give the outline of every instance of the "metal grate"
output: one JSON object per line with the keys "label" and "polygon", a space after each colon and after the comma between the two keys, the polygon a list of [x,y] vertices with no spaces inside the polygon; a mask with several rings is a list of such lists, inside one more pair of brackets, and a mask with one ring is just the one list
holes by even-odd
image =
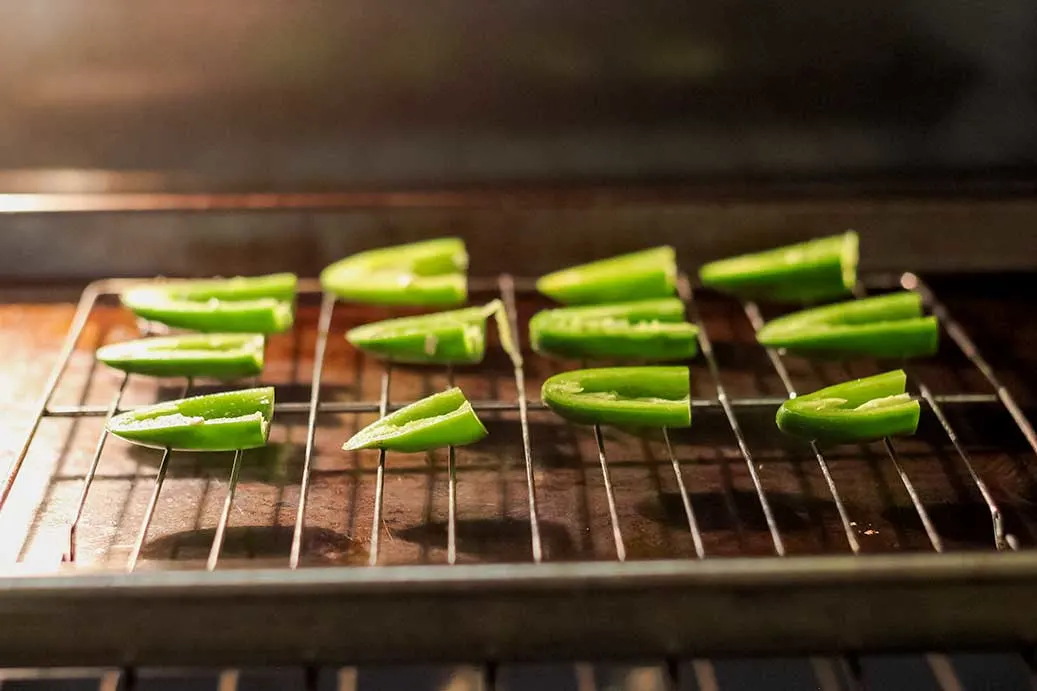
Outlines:
{"label": "metal grate", "polygon": [[[489,416],[501,416],[501,433],[513,436],[514,455],[482,469],[505,475],[516,469],[526,487],[521,513],[526,537],[514,541],[528,547],[521,553],[511,549],[501,557],[462,547],[460,476],[476,465],[459,450],[447,449],[444,562],[529,562],[547,569],[548,562],[587,562],[585,570],[550,571],[553,586],[563,589],[577,587],[586,576],[638,577],[638,570],[622,570],[647,558],[687,559],[690,556],[705,564],[710,556],[787,555],[913,550],[910,536],[871,550],[864,545],[845,469],[836,471],[849,458],[867,457],[865,465],[852,465],[853,484],[875,485],[884,470],[875,470],[872,477],[859,477],[860,467],[881,468],[883,460],[874,458],[874,449],[824,451],[811,444],[810,462],[815,464],[825,497],[834,509],[834,524],[844,546],[823,544],[819,550],[800,546],[800,540],[791,540],[782,524],[787,513],[798,511],[801,504],[790,510],[786,491],[778,498],[769,490],[763,467],[772,463],[787,463],[788,448],[758,443],[765,422],[783,399],[797,394],[794,369],[820,380],[838,378],[839,366],[823,365],[819,367],[772,350],[759,349],[770,371],[754,373],[750,381],[732,380],[726,361],[741,356],[717,345],[728,342],[732,309],[746,320],[753,332],[763,326],[764,312],[755,303],[740,303],[708,295],[705,301],[694,294],[686,277],[678,283],[691,320],[700,326],[701,357],[694,363],[696,389],[692,402],[697,421],[690,431],[664,430],[661,440],[640,441],[619,438],[596,426],[593,430],[596,479],[587,477],[588,468],[581,463],[584,490],[600,483],[601,497],[587,500],[587,525],[604,525],[611,545],[556,555],[545,529],[557,531],[558,501],[551,502],[552,519],[546,523],[538,494],[560,483],[569,487],[574,473],[556,480],[546,446],[537,442],[542,429],[554,436],[570,435],[568,443],[578,450],[588,438],[551,416],[529,387],[538,388],[546,368],[556,367],[531,355],[527,362],[536,370],[532,378],[521,363],[510,368],[508,377],[498,376],[478,388],[498,393],[490,396],[472,397],[474,409]],[[226,561],[224,552],[238,499],[236,495],[244,470],[249,467],[247,453],[235,452],[224,480],[224,489],[205,558],[181,558],[176,549],[168,560],[145,556],[152,525],[170,489],[166,486],[172,468],[185,461],[172,452],[148,452],[158,456],[150,492],[124,562],[92,563],[79,569],[81,526],[90,517],[91,491],[95,487],[109,435],[102,431],[91,452],[72,511],[45,498],[33,513],[31,528],[42,521],[64,523],[68,539],[60,555],[67,564],[55,568],[59,574],[119,570],[131,572],[147,562],[152,569],[216,570],[225,565],[237,569],[289,567],[290,571],[316,563],[307,559],[307,525],[315,504],[314,481],[319,469],[321,416],[384,414],[405,404],[389,396],[399,367],[384,366],[378,372],[378,398],[364,396],[364,386],[356,386],[355,401],[325,395],[331,385],[326,371],[331,334],[335,332],[336,299],[321,294],[315,281],[302,281],[300,301],[320,297],[315,328],[300,318],[293,357],[287,359],[294,372],[300,370],[304,352],[313,352],[312,373],[306,386],[278,390],[275,418],[305,416],[306,428],[298,476],[283,483],[298,488],[296,501],[282,504],[295,511],[284,555]],[[983,541],[950,539],[956,546],[1004,551],[1020,547],[1020,537],[1007,532],[1005,514],[957,426],[960,415],[952,411],[983,411],[984,417],[1000,410],[1036,454],[1037,434],[963,328],[954,320],[946,307],[916,275],[869,278],[868,290],[916,289],[929,309],[940,318],[947,337],[991,391],[949,390],[942,378],[937,390],[916,372],[915,364],[906,364],[916,395],[936,423],[943,443],[953,450],[953,473],[970,479],[963,491],[980,496],[992,527]],[[38,413],[0,489],[0,500],[6,509],[21,489],[20,476],[44,420],[106,420],[133,405],[125,403],[134,376],[124,374],[106,404],[85,400],[67,404],[55,400],[68,369],[95,312],[104,307],[128,282],[110,279],[87,287],[79,302],[60,357],[38,406]],[[630,494],[626,473],[648,468],[658,482],[671,483],[685,541],[663,554],[642,545],[645,521],[639,517],[631,529],[624,497]],[[911,442],[885,440],[880,446],[910,503],[889,508],[890,524],[918,524],[931,551],[943,552],[948,543],[913,465],[916,451],[904,451]],[[386,540],[392,538],[386,503],[396,487],[392,459],[380,451],[374,469],[369,542],[359,555],[352,554],[333,563],[385,565]],[[523,322],[521,309],[534,309],[539,304],[530,291],[531,283],[503,275],[496,280],[472,282],[473,294],[499,294],[517,337]],[[715,454],[717,482],[724,488],[718,506],[696,492],[702,476],[689,474],[705,455]],[[182,397],[207,386],[189,380],[164,391],[164,397]],[[731,526],[735,547],[719,544],[711,535],[719,521]],[[449,386],[460,378],[480,382],[480,372],[456,373],[451,367],[438,374]],[[478,548],[496,540],[492,531],[503,527],[503,523],[484,526],[489,533],[472,541]],[[525,578],[518,572],[485,571],[505,584]],[[411,470],[432,478],[445,472],[431,457],[429,466]],[[617,571],[605,569],[609,550],[613,561],[629,562]],[[427,563],[427,560],[392,558],[388,563]],[[515,387],[509,396],[500,393],[509,377]],[[975,521],[975,513],[958,512],[955,519]],[[84,378],[87,389],[93,379],[93,361]],[[353,477],[368,471],[362,466],[344,472]],[[709,439],[697,442],[696,437],[707,426]],[[807,576],[820,565],[803,562]],[[734,442],[713,442],[714,437],[729,435]],[[774,379],[781,390],[772,391],[765,381]],[[817,517],[807,504],[807,524]],[[673,475],[659,480],[661,466]],[[747,494],[736,487],[742,481],[751,489]],[[31,529],[19,535],[28,544]],[[375,572],[367,579],[379,583],[379,573]],[[302,346],[312,336],[312,351]]]}

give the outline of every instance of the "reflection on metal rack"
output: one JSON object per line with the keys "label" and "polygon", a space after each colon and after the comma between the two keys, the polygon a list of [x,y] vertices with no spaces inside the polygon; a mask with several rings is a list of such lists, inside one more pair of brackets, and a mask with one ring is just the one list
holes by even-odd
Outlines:
{"label": "reflection on metal rack", "polygon": [[[1001,511],[942,408],[946,403],[1001,402],[1029,444],[1037,450],[1037,436],[1009,392],[1005,389],[962,328],[924,283],[912,274],[905,274],[898,282],[906,289],[918,290],[930,310],[939,317],[952,339],[995,390],[995,394],[935,394],[923,383],[918,383],[918,397],[933,413],[985,503],[992,519],[995,548],[1002,549],[1016,545],[1005,533]],[[299,567],[304,550],[303,537],[315,449],[316,420],[321,413],[376,412],[383,416],[401,405],[390,402],[391,365],[382,374],[379,400],[351,402],[321,401],[322,373],[335,306],[334,296],[324,295],[320,305],[309,403],[278,403],[276,413],[307,413],[307,433],[298,504],[289,557],[290,568]],[[691,318],[700,328],[700,346],[716,391],[716,399],[693,399],[692,407],[722,410],[744,461],[776,555],[785,555],[786,549],[775,515],[735,412],[739,408],[776,406],[783,398],[731,398],[725,390],[712,342],[696,305],[689,282],[683,275],[677,286]],[[72,322],[72,326],[27,437],[0,489],[0,500],[8,496],[43,417],[102,417],[105,421],[118,412],[131,375],[124,375],[109,405],[51,406],[51,399],[92,310],[101,296],[118,290],[119,281],[94,284],[84,292]],[[477,411],[518,412],[527,489],[528,517],[533,563],[544,559],[536,494],[533,449],[527,412],[544,409],[543,403],[526,401],[525,373],[521,362],[515,362],[516,400],[472,401]],[[665,449],[679,490],[679,499],[698,558],[706,557],[705,543],[692,499],[668,431],[664,430]],[[602,429],[594,430],[617,560],[624,561],[627,555]],[[860,544],[849,511],[823,453],[813,444],[811,450],[834,504],[851,553],[860,553]],[[901,462],[894,444],[886,439],[884,447],[905,488],[934,551],[943,551],[943,544],[922,499]],[[241,451],[235,453],[227,488],[206,565],[209,570],[217,568],[243,463]],[[133,572],[141,554],[167,473],[171,452],[162,452],[153,490],[125,568]],[[94,450],[69,527],[68,559],[75,560],[76,534],[108,435],[103,431]],[[448,449],[447,563],[457,561],[457,464],[455,450]],[[369,563],[378,564],[384,498],[385,452],[378,453]],[[514,278],[505,274],[495,281],[513,331],[519,337]],[[797,395],[781,353],[767,349],[767,357],[789,396]],[[753,302],[740,305],[754,330],[762,327],[764,317]],[[448,385],[454,385],[454,371],[447,367]],[[187,395],[193,383],[187,380],[180,395]]]}

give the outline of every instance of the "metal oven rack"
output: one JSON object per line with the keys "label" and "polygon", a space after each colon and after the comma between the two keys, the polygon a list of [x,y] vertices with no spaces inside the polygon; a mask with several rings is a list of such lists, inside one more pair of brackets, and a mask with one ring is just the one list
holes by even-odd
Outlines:
{"label": "metal oven rack", "polygon": [[[674,657],[693,653],[764,651],[840,652],[874,647],[926,649],[958,645],[1029,645],[1037,636],[1037,557],[1006,530],[1003,508],[984,478],[948,409],[996,409],[1008,416],[1030,451],[1037,453],[1037,434],[966,332],[928,286],[913,274],[868,279],[867,289],[905,288],[919,291],[949,338],[991,390],[987,393],[935,392],[920,379],[916,391],[990,518],[985,549],[949,550],[897,441],[880,444],[927,542],[927,550],[862,555],[861,529],[829,452],[812,446],[809,459],[820,475],[845,545],[819,553],[790,554],[779,511],[761,473],[763,465],[745,421],[750,413],[771,414],[784,395],[745,395],[727,380],[710,321],[685,278],[679,290],[700,330],[701,360],[709,393],[692,398],[695,417],[724,421],[738,454],[767,547],[745,555],[713,555],[682,447],[665,432],[661,441],[690,549],[683,554],[649,560],[632,553],[614,477],[624,460],[612,457],[614,440],[598,427],[592,431],[612,558],[552,558],[544,537],[540,452],[531,415],[548,415],[528,386],[539,386],[520,363],[513,368],[514,396],[472,398],[479,413],[518,416],[502,426],[521,439],[521,455],[512,459],[524,477],[527,554],[494,560],[459,559],[459,452],[448,451],[444,564],[384,564],[386,480],[392,466],[382,451],[373,469],[374,492],[367,554],[347,565],[312,567],[305,559],[305,530],[311,504],[321,415],[381,415],[402,405],[389,397],[395,369],[387,366],[379,374],[378,399],[327,400],[322,393],[336,301],[325,294],[320,300],[306,400],[278,401],[274,416],[306,416],[306,432],[290,542],[282,559],[221,561],[245,460],[235,452],[206,557],[192,562],[160,561],[138,569],[174,458],[162,452],[133,543],[123,564],[80,568],[77,558],[78,535],[107,444],[103,431],[90,452],[77,499],[65,519],[64,565],[17,565],[0,583],[0,609],[6,616],[0,639],[0,664],[226,664],[397,660],[403,650],[414,659],[514,659],[590,655]],[[83,292],[63,347],[28,434],[0,490],[5,509],[19,490],[19,480],[42,422],[52,419],[106,419],[122,409],[131,377],[123,376],[108,404],[57,404],[53,399],[95,309],[127,285],[123,280],[94,282]],[[530,282],[503,275],[496,280],[472,282],[473,292],[499,293],[519,334],[519,300],[528,298]],[[797,393],[787,356],[768,349],[766,357],[787,396]],[[749,302],[736,307],[755,331],[764,322],[761,307]],[[301,300],[320,295],[315,281],[302,282]],[[733,515],[744,509],[744,497],[729,506]],[[190,393],[190,380],[169,396]]]}

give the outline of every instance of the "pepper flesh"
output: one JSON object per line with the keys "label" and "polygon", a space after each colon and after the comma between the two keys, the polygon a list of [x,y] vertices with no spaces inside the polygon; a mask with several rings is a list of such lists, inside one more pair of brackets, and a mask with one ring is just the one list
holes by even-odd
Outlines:
{"label": "pepper flesh", "polygon": [[121,295],[122,303],[140,317],[175,327],[207,332],[270,333],[284,331],[293,325],[293,302],[297,286],[297,278],[294,274],[283,273],[254,277],[157,282],[128,290]]}
{"label": "pepper flesh", "polygon": [[689,427],[691,422],[689,371],[687,367],[672,366],[656,367],[623,367],[576,370],[555,375],[545,381],[541,394],[544,403],[559,415],[574,422],[586,424],[604,424],[636,428],[657,427]]}
{"label": "pepper flesh", "polygon": [[362,303],[383,305],[448,306],[463,304],[467,298],[467,277],[468,257],[463,240],[457,238],[444,238],[364,251],[345,258],[327,267],[321,272],[320,279],[323,289],[343,299]]}
{"label": "pepper flesh", "polygon": [[672,296],[675,289],[677,271],[675,250],[667,245],[571,267],[541,277],[536,283],[537,291],[564,304],[595,304],[627,301]]}
{"label": "pepper flesh", "polygon": [[274,404],[274,387],[263,387],[193,397],[169,401],[128,411],[113,417],[106,426],[111,433],[133,443],[154,448],[188,451],[224,451],[259,447],[266,445]]}
{"label": "pepper flesh", "polygon": [[539,353],[571,358],[610,358],[649,361],[676,360],[691,358],[698,352],[697,327],[686,322],[684,303],[676,297],[593,306],[566,307],[538,312],[529,322],[530,338],[533,349]]}
{"label": "pepper flesh", "polygon": [[485,355],[486,333],[486,321],[491,315],[496,318],[500,340],[506,352],[516,354],[502,301],[495,300],[483,306],[416,316],[391,319],[364,325],[350,330],[346,335],[347,340],[355,346],[396,362],[416,364],[471,364],[481,362]]}
{"label": "pepper flesh", "polygon": [[129,373],[168,377],[177,376],[210,377],[221,379],[232,379],[259,374],[263,370],[264,358],[264,337],[260,334],[190,334],[179,336],[148,338],[108,345],[99,349],[96,354],[97,359],[111,367]]}
{"label": "pepper flesh", "polygon": [[342,449],[348,451],[373,448],[404,452],[419,452],[447,446],[461,446],[479,441],[487,435],[487,431],[460,389],[454,387],[406,406],[370,424],[347,441]]}
{"label": "pepper flesh", "polygon": [[758,341],[764,346],[799,351],[839,355],[866,355],[882,358],[929,356],[937,351],[939,339],[939,326],[937,318],[923,316],[921,296],[911,290],[804,310],[775,319],[767,323],[757,334]]}
{"label": "pepper flesh", "polygon": [[906,375],[902,369],[832,386],[791,399],[782,404],[776,415],[777,426],[784,433],[811,441],[835,443],[865,442],[896,435],[910,435],[916,431],[920,413],[920,404],[906,393]]}
{"label": "pepper flesh", "polygon": [[747,298],[783,302],[816,302],[849,294],[856,282],[859,251],[859,238],[853,230],[839,235],[817,239],[762,252],[735,257],[709,263],[700,268],[699,279],[705,286]]}

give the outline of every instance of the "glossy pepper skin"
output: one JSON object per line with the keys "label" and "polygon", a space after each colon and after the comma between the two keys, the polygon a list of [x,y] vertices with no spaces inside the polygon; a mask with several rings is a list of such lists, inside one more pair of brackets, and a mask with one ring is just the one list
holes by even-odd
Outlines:
{"label": "glossy pepper skin", "polygon": [[108,422],[108,430],[116,436],[140,445],[156,448],[187,451],[224,451],[260,447],[266,445],[274,404],[274,388],[264,387],[184,398],[135,409],[115,416]]}
{"label": "glossy pepper skin", "polygon": [[555,375],[545,381],[541,394],[544,403],[560,416],[577,423],[611,425],[636,428],[689,427],[691,422],[689,371],[687,367],[669,366],[621,367],[576,370]]}
{"label": "glossy pepper skin", "polygon": [[535,286],[539,292],[564,304],[594,304],[618,302],[672,296],[675,290],[677,271],[675,250],[667,245],[642,251],[601,260],[561,270],[541,277]]}
{"label": "glossy pepper skin", "polygon": [[660,298],[604,305],[569,307],[540,311],[529,321],[531,347],[538,353],[576,359],[608,358],[647,361],[679,360],[694,357],[698,349],[697,328],[686,321],[684,304],[679,298]]}
{"label": "glossy pepper skin", "polygon": [[487,435],[485,428],[460,389],[455,387],[428,397],[404,407],[376,421],[363,429],[347,441],[342,450],[379,449],[403,452],[420,452],[448,446],[459,446],[473,443],[482,439]]}
{"label": "glossy pepper skin", "polygon": [[931,355],[937,351],[939,339],[939,326],[937,318],[923,316],[921,296],[911,290],[814,308],[787,315],[768,322],[757,334],[758,341],[764,346],[805,352],[841,356],[864,355],[881,358],[913,357]]}
{"label": "glossy pepper skin", "polygon": [[444,238],[364,251],[345,258],[327,267],[321,272],[320,281],[323,288],[343,299],[367,304],[425,306],[453,306],[463,304],[467,298],[467,277],[468,257],[463,240],[457,238]]}
{"label": "glossy pepper skin", "polygon": [[256,375],[262,372],[264,361],[264,337],[260,334],[190,334],[178,336],[147,338],[104,346],[96,352],[97,359],[109,366],[128,373],[165,377],[183,376],[210,377],[227,380]]}
{"label": "glossy pepper skin", "polygon": [[347,332],[346,337],[354,346],[395,362],[415,364],[474,364],[484,360],[486,339],[486,320],[491,316],[495,317],[502,346],[509,354],[516,352],[502,302],[495,299],[486,305],[430,314],[386,320],[357,327]]}
{"label": "glossy pepper skin", "polygon": [[699,274],[701,283],[707,287],[750,299],[780,302],[795,302],[806,303],[826,300],[849,294],[856,283],[859,248],[859,238],[853,230],[840,235],[822,238],[771,250],[712,262],[703,266]]}
{"label": "glossy pepper skin", "polygon": [[778,410],[776,420],[778,428],[784,433],[810,441],[833,443],[866,442],[890,436],[913,434],[917,428],[920,412],[919,404],[906,393],[906,375],[902,369],[832,386],[788,400]]}
{"label": "glossy pepper skin", "polygon": [[283,273],[254,277],[156,282],[128,290],[121,295],[122,303],[140,317],[175,327],[207,332],[261,333],[282,332],[293,325],[293,303],[297,286],[297,278],[294,274]]}

